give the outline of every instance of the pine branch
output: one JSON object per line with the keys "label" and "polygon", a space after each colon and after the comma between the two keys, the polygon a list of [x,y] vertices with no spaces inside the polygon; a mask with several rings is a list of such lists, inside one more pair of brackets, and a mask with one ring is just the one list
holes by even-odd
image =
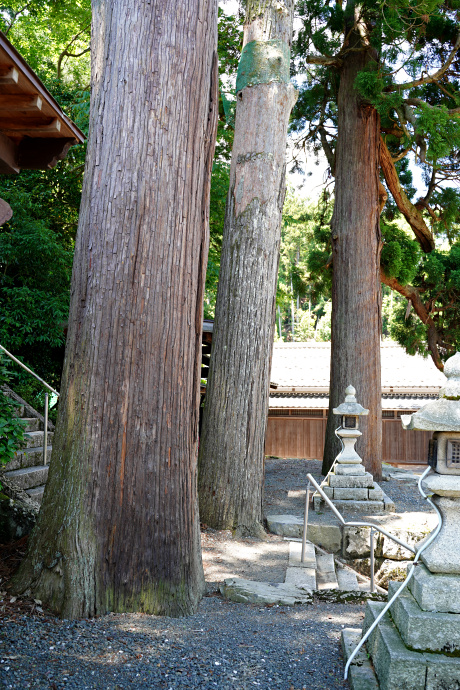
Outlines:
{"label": "pine branch", "polygon": [[460,48],[460,34],[459,32],[454,47],[446,61],[441,67],[441,68],[431,75],[428,75],[404,84],[394,84],[384,90],[387,92],[405,91],[427,83],[432,83],[438,81],[444,74],[450,66],[455,58]]}
{"label": "pine branch", "polygon": [[413,307],[415,312],[422,322],[428,327],[427,337],[427,341],[431,356],[436,367],[442,372],[444,367],[439,351],[438,346],[440,341],[440,337],[437,331],[436,326],[426,306],[421,299],[418,289],[409,285],[402,285],[397,279],[387,276],[382,268],[380,268],[380,274],[381,282],[383,283],[406,298]]}
{"label": "pine branch", "polygon": [[397,172],[391,155],[382,136],[380,139],[380,164],[385,180],[398,208],[404,216],[409,224],[422,248],[425,253],[431,252],[435,247],[434,238],[421,213],[411,202],[407,196],[399,181],[399,177]]}

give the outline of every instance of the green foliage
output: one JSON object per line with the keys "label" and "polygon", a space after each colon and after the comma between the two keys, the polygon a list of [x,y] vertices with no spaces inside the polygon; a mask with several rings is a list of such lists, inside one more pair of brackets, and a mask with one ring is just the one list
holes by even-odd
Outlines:
{"label": "green foliage", "polygon": [[[418,290],[425,304],[429,306],[430,317],[434,321],[440,340],[440,352],[442,359],[446,359],[459,349],[460,339],[460,244],[455,244],[447,250],[443,251],[438,250],[422,257],[413,284]],[[404,299],[396,307],[390,323],[390,335],[408,350],[409,354],[420,353],[424,355],[428,354],[427,339],[427,328],[413,312],[407,313],[407,303]]]}
{"label": "green foliage", "polygon": [[0,16],[0,27],[27,62],[47,86],[51,79],[58,77],[69,83],[90,84],[90,60],[89,47],[91,16],[91,0],[35,0],[29,3],[18,0],[11,0],[2,6]]}
{"label": "green foliage", "polygon": [[210,241],[206,279],[204,305],[204,318],[213,318],[214,314],[217,291],[223,230],[225,215],[226,200],[229,186],[229,165],[225,162],[216,161],[213,166],[211,183],[210,202]]}
{"label": "green foliage", "polygon": [[437,107],[431,107],[422,103],[416,110],[419,115],[416,127],[417,133],[427,138],[428,142],[427,156],[427,160],[435,163],[440,159],[448,157],[452,151],[460,149],[460,121],[456,118],[449,115],[447,107],[444,104]]}
{"label": "green foliage", "polygon": [[0,356],[0,467],[13,459],[18,449],[20,449],[24,443],[24,436],[26,423],[17,416],[17,410],[18,404],[14,401],[8,398],[1,390],[2,385],[9,383],[10,379],[10,373],[4,357]]}
{"label": "green foliage", "polygon": [[383,245],[381,255],[381,264],[387,276],[397,278],[398,282],[404,285],[410,283],[414,280],[419,264],[421,253],[419,244],[414,240],[409,237],[408,233],[400,228],[396,223],[388,224],[381,222],[381,229]]}
{"label": "green foliage", "polygon": [[[54,387],[59,387],[64,352],[65,332],[68,316],[70,283],[75,237],[77,226],[86,145],[71,147],[65,160],[61,161],[51,171],[24,170],[18,175],[0,176],[0,196],[9,203],[13,211],[12,219],[0,228],[0,342],[28,365]],[[82,130],[87,128],[88,114],[81,88],[68,86],[53,77],[47,85],[65,110],[72,116],[75,107]],[[43,395],[42,389],[31,383],[27,374],[14,370],[14,389],[35,407],[41,407]]]}

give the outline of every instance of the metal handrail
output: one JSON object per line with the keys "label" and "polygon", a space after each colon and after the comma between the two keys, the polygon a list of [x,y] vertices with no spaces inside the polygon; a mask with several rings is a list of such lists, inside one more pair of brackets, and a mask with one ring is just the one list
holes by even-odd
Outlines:
{"label": "metal handrail", "polygon": [[359,643],[349,658],[345,667],[344,679],[347,679],[348,671],[352,661],[380,621],[398,597],[408,584],[415,571],[415,567],[421,555],[437,536],[442,526],[442,516],[438,508],[423,490],[421,484],[425,477],[433,469],[429,466],[421,476],[418,482],[418,488],[421,495],[436,510],[438,517],[438,525],[426,541],[422,545],[418,551],[412,563],[411,569],[404,581],[376,618],[365,634],[361,639]]}
{"label": "metal handrail", "polygon": [[7,356],[22,367],[26,371],[33,376],[43,385],[50,391],[59,397],[59,393],[36,374],[29,368],[7,350],[0,343],[0,349],[5,352]]}
{"label": "metal handrail", "polygon": [[[0,344],[0,349],[13,361],[22,367],[25,371],[33,376],[45,387],[59,398],[59,393],[34,372],[13,355]],[[45,392],[44,419],[43,457],[43,465],[47,465],[48,426],[49,396],[48,392]]]}
{"label": "metal handrail", "polygon": [[415,549],[403,541],[392,535],[384,529],[375,523],[354,521],[346,521],[336,507],[311,475],[312,474],[306,474],[309,480],[327,503],[336,516],[344,526],[369,527],[380,532],[403,547],[415,554],[416,553]]}

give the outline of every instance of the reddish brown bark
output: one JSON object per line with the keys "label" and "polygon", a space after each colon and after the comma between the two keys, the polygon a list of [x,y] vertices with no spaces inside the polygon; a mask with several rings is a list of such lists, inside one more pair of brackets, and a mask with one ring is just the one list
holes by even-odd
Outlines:
{"label": "reddish brown bark", "polygon": [[424,252],[430,253],[435,247],[434,239],[432,234],[425,222],[419,209],[411,203],[399,181],[399,177],[395,167],[390,153],[382,137],[380,140],[380,165],[386,182],[398,208],[404,216],[412,229]]}
{"label": "reddish brown bark", "polygon": [[217,0],[153,0],[149,3],[93,0],[92,96],[88,155],[74,265],[68,339],[59,412],[48,483],[29,554],[16,581],[17,591],[32,590],[34,595],[66,618],[93,616],[110,610],[179,615],[192,613],[205,587],[200,554],[196,483],[196,470],[203,286],[208,242],[208,202],[217,113]]}
{"label": "reddish brown bark", "polygon": [[350,52],[343,56],[338,102],[338,136],[336,152],[336,174],[334,211],[331,225],[333,253],[332,315],[331,320],[331,377],[328,420],[323,461],[323,473],[327,472],[340,448],[334,432],[341,421],[331,412],[344,398],[346,387],[351,384],[356,388],[358,401],[369,410],[369,417],[361,418],[360,427],[363,434],[357,445],[357,449],[369,471],[377,478],[381,475],[381,374],[380,366],[381,300],[379,268],[380,263],[379,190],[379,117],[375,109],[362,103],[354,86],[357,73],[365,68],[372,54],[357,30],[349,34]]}
{"label": "reddish brown bark", "polygon": [[[265,430],[267,421],[270,367],[274,333],[275,304],[281,221],[285,190],[285,166],[287,125],[295,97],[294,87],[288,83],[271,81],[243,88],[238,95],[230,177],[230,187],[227,202],[212,351],[200,445],[199,468],[200,517],[202,521],[217,529],[235,529],[240,534],[262,535],[262,504]],[[277,39],[291,44],[294,0],[264,2],[252,0],[246,6],[245,42]]]}

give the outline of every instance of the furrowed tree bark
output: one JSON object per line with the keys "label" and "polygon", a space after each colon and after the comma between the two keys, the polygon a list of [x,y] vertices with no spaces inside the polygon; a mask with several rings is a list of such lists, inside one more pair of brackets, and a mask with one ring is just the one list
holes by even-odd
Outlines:
{"label": "furrowed tree bark", "polygon": [[334,432],[342,421],[331,411],[344,400],[346,386],[351,384],[356,388],[358,402],[369,409],[369,417],[360,417],[360,429],[363,435],[356,445],[366,467],[378,479],[381,473],[381,379],[380,356],[381,321],[380,254],[381,245],[379,219],[379,117],[375,109],[362,103],[354,87],[356,76],[372,58],[371,48],[367,46],[361,33],[355,28],[349,35],[350,52],[343,56],[338,101],[338,136],[336,152],[335,204],[331,226],[333,254],[332,308],[331,327],[331,370],[329,408],[322,472],[327,473],[341,447]]}
{"label": "furrowed tree bark", "polygon": [[[268,405],[269,381],[275,318],[275,303],[282,209],[285,193],[285,157],[288,119],[297,94],[289,82],[289,47],[291,42],[294,0],[279,2],[272,0],[261,2],[250,0],[247,4],[243,51],[238,74],[235,130],[224,231],[211,360],[199,453],[199,496],[201,521],[217,529],[232,529],[241,535],[264,535],[261,523],[264,462],[264,443]],[[281,69],[285,78],[270,79],[270,71]]]}
{"label": "furrowed tree bark", "polygon": [[217,117],[217,0],[154,0],[150,3],[93,0],[92,81],[90,136],[72,283],[70,320],[59,413],[48,484],[28,555],[15,581],[15,591],[28,591],[65,618],[94,616],[109,611],[141,611],[154,614],[185,615],[194,611],[204,589],[197,506],[196,473],[203,288],[207,255],[209,190]]}

